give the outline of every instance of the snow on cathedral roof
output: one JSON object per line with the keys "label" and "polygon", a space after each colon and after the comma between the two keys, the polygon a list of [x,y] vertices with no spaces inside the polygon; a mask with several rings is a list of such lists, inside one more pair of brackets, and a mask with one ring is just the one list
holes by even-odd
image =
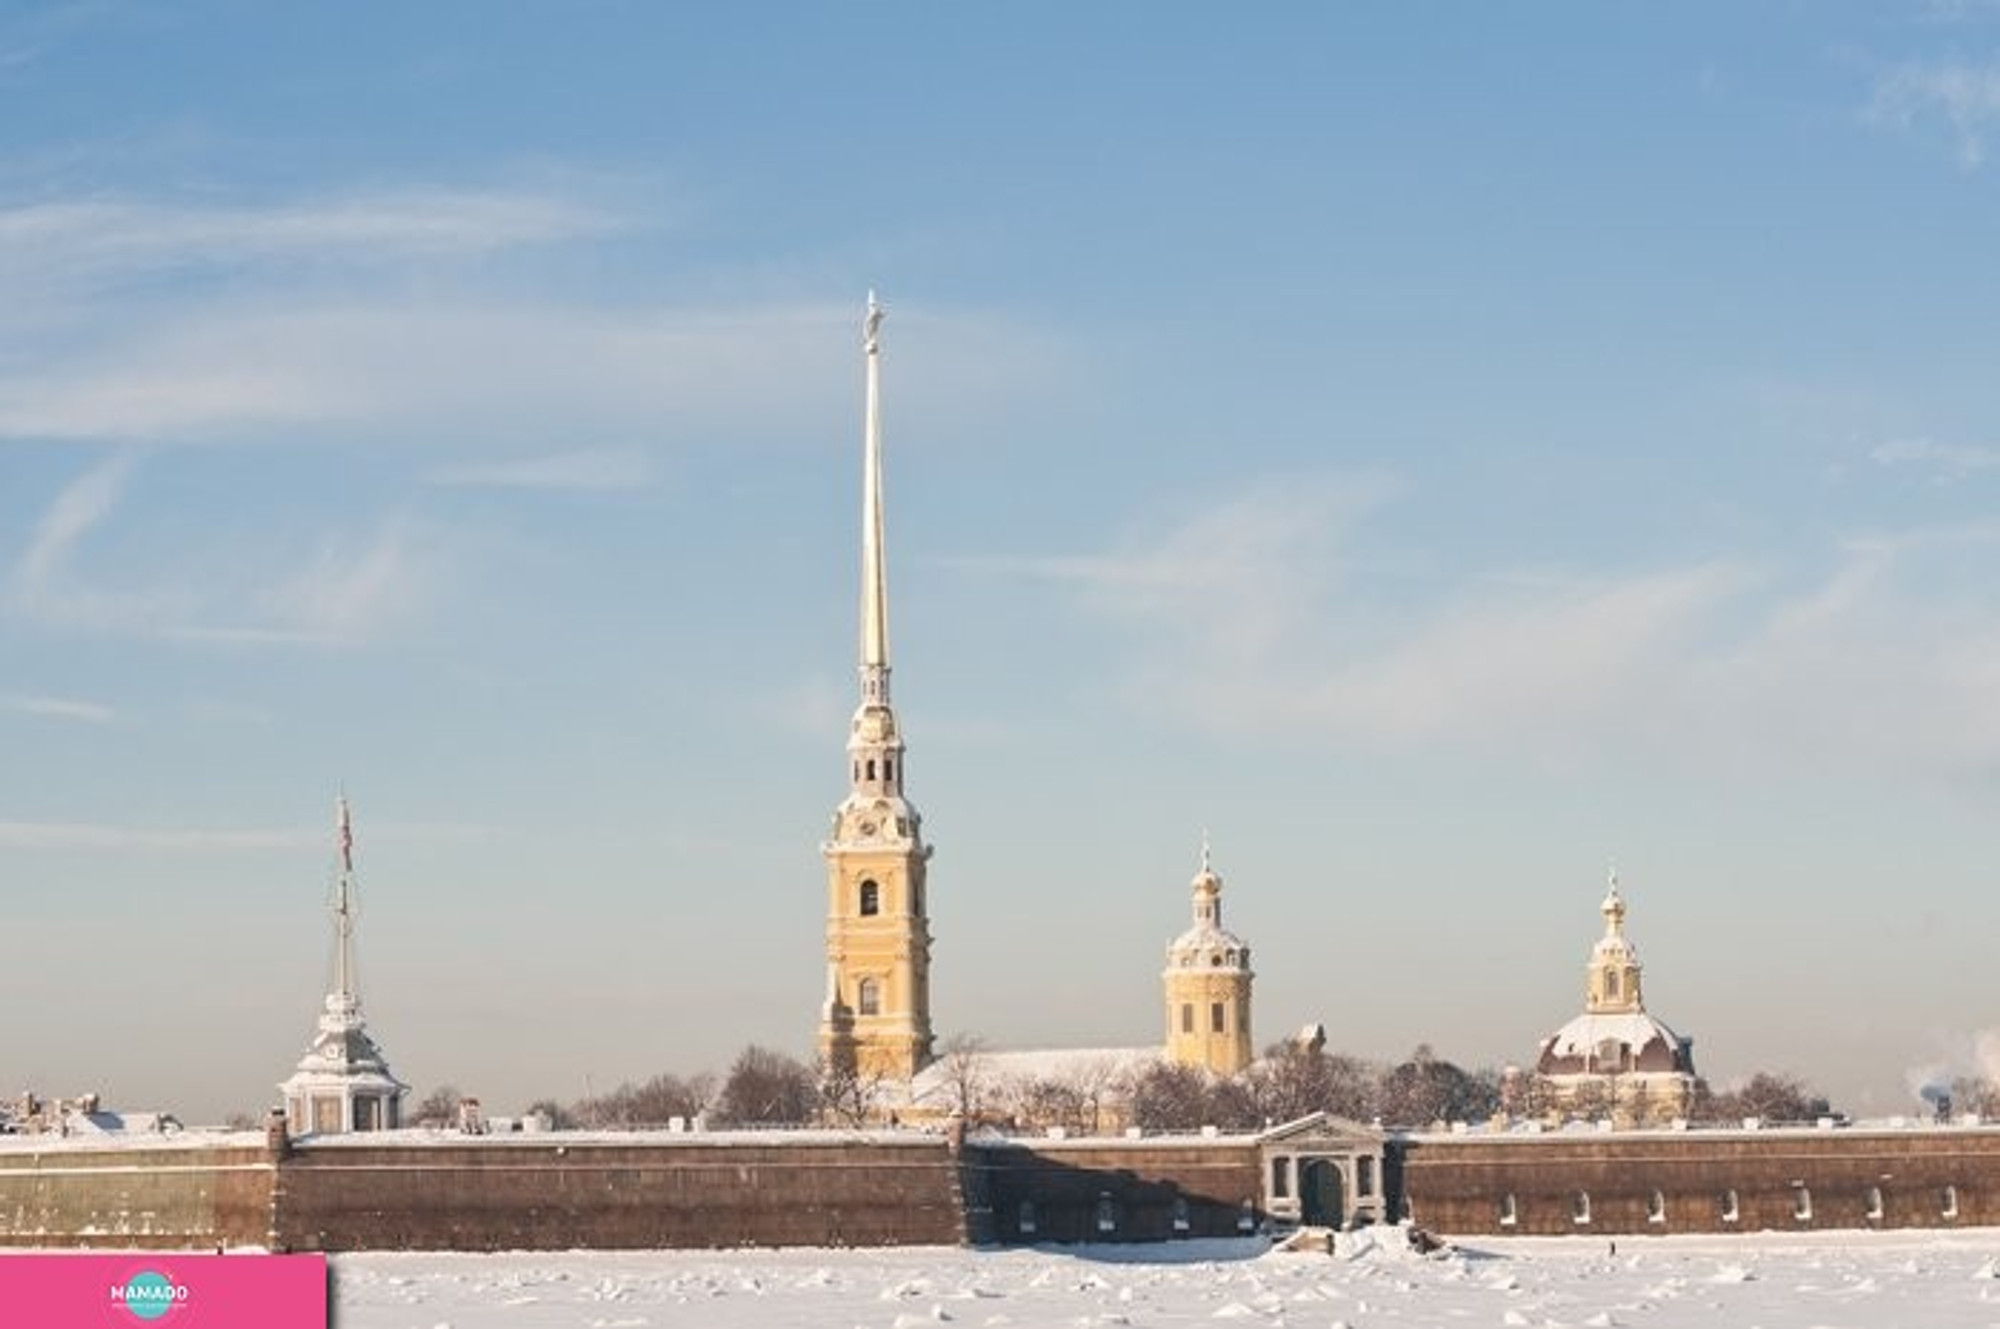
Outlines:
{"label": "snow on cathedral roof", "polygon": [[[1040,1081],[1109,1083],[1133,1078],[1165,1058],[1162,1045],[1138,1047],[983,1050],[973,1053],[971,1073],[983,1090],[1001,1093]],[[950,1054],[925,1066],[910,1082],[910,1102],[944,1104],[956,1097],[960,1068]]]}
{"label": "snow on cathedral roof", "polygon": [[1688,1042],[1651,1014],[1639,1010],[1614,1013],[1585,1013],[1570,1020],[1543,1044],[1537,1069],[1545,1074],[1585,1073],[1594,1071],[1691,1072]]}

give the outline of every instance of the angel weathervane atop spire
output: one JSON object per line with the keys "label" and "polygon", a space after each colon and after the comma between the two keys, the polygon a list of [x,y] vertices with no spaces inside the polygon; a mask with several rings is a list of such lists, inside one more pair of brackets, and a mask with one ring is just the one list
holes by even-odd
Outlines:
{"label": "angel weathervane atop spire", "polygon": [[864,344],[866,353],[873,355],[880,352],[880,327],[885,316],[885,311],[877,300],[875,292],[871,290],[868,296],[867,312],[864,321]]}

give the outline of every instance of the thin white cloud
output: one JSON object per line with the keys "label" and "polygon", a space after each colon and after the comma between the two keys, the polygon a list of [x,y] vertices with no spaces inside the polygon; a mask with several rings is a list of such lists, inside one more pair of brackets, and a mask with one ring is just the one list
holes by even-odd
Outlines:
{"label": "thin white cloud", "polygon": [[[0,821],[0,848],[63,852],[120,854],[131,853],[226,854],[307,851],[332,844],[330,834],[324,829],[282,828],[179,828],[95,822]],[[433,822],[371,822],[367,828],[369,842],[418,842],[467,843],[490,839],[496,832],[494,827],[475,823]]]}
{"label": "thin white cloud", "polygon": [[119,199],[59,200],[0,208],[0,269],[39,281],[211,268],[237,271],[273,263],[382,263],[414,257],[485,254],[503,248],[599,235],[625,224],[615,216],[574,200],[530,193],[422,188],[262,206],[208,207]]}
{"label": "thin white cloud", "polygon": [[403,524],[390,524],[364,543],[341,539],[325,544],[306,566],[237,596],[234,603],[245,618],[223,619],[230,606],[217,603],[201,616],[172,625],[165,634],[180,639],[242,645],[358,646],[369,643],[420,617],[439,599],[448,580],[446,555],[422,532]]}
{"label": "thin white cloud", "polygon": [[16,584],[22,594],[32,597],[42,594],[63,569],[77,544],[109,515],[121,499],[133,465],[130,453],[116,453],[89,469],[63,489],[38,522],[28,547],[15,568]]}
{"label": "thin white cloud", "polygon": [[654,482],[654,467],[647,453],[637,448],[591,449],[462,465],[443,469],[429,478],[431,484],[447,487],[593,492],[623,492],[647,488]]}
{"label": "thin white cloud", "polygon": [[1854,540],[1827,550],[1819,567],[1784,574],[1764,560],[1720,558],[1634,571],[1508,573],[1481,568],[1397,598],[1351,575],[1369,523],[1300,522],[1302,486],[1267,488],[1215,505],[1230,526],[1265,532],[1204,562],[1198,550],[1224,534],[1197,521],[1147,546],[1125,543],[1113,555],[991,562],[993,569],[1072,583],[1079,605],[1142,627],[1125,682],[1134,704],[1222,733],[1313,735],[1371,751],[1452,750],[1515,754],[1564,764],[1662,760],[1720,771],[1861,770],[1951,780],[2000,778],[2000,607],[1990,598],[1991,554],[2000,530],[1984,526],[1916,530]]}
{"label": "thin white cloud", "polygon": [[1907,438],[1888,441],[1872,449],[1868,454],[1871,460],[1886,466],[1907,465],[1925,468],[1949,478],[1962,478],[1972,472],[2000,466],[2000,447],[1942,443],[1924,438]]}
{"label": "thin white cloud", "polygon": [[95,724],[109,723],[117,717],[114,709],[101,703],[65,698],[16,694],[0,696],[0,709],[25,715]]}
{"label": "thin white cloud", "polygon": [[1146,531],[1168,530],[1166,537],[1133,533],[1104,555],[960,559],[960,565],[1071,584],[1091,606],[1120,617],[1171,625],[1200,635],[1207,649],[1256,654],[1283,635],[1300,606],[1316,602],[1344,578],[1349,528],[1395,493],[1395,481],[1375,475],[1261,487],[1215,498]]}
{"label": "thin white cloud", "polygon": [[1744,571],[1726,564],[1709,564],[1619,579],[1546,581],[1522,591],[1488,584],[1466,602],[1446,607],[1379,652],[1339,665],[1297,700],[1299,716],[1346,735],[1392,744],[1459,740],[1548,742],[1568,746],[1576,730],[1607,732],[1651,726],[1651,712],[1677,688],[1673,668],[1704,635],[1707,617],[1745,584]]}
{"label": "thin white cloud", "polygon": [[233,559],[215,551],[191,551],[185,566],[126,572],[79,568],[73,555],[83,539],[115,511],[132,468],[131,453],[120,453],[82,473],[58,494],[36,526],[28,547],[12,569],[11,594],[2,603],[18,615],[67,630],[236,643],[354,646],[367,643],[423,617],[449,584],[452,559],[438,533],[407,522],[389,521],[360,536],[344,531],[289,567],[273,558]]}
{"label": "thin white cloud", "polygon": [[121,853],[140,852],[206,853],[261,852],[304,849],[326,840],[325,833],[294,830],[200,829],[143,828],[99,823],[0,821],[0,847],[16,849]]}
{"label": "thin white cloud", "polygon": [[1954,133],[1959,161],[1969,171],[1984,163],[1986,136],[2000,121],[2000,61],[1982,66],[1950,62],[1935,64],[1904,64],[1878,78],[1867,113],[1873,122],[1907,128],[1941,115]]}
{"label": "thin white cloud", "polygon": [[[728,428],[824,433],[824,421],[851,395],[852,369],[839,333],[853,311],[826,305],[777,305],[740,310],[563,308],[519,303],[384,300],[380,304],[285,302],[282,308],[199,310],[0,377],[0,437],[148,442],[228,442],[269,445],[339,430],[344,435],[426,439],[517,453],[558,433],[649,437]],[[906,410],[927,397],[997,398],[1025,377],[1047,377],[1060,352],[961,318],[922,349],[921,375],[912,367]]]}

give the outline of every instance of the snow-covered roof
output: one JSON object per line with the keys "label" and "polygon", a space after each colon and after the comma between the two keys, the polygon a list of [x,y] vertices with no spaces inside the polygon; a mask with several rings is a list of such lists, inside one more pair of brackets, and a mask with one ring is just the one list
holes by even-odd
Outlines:
{"label": "snow-covered roof", "polygon": [[1687,1071],[1686,1041],[1658,1019],[1642,1010],[1611,1013],[1584,1013],[1570,1020],[1543,1044],[1538,1069],[1545,1073],[1595,1069],[1598,1062],[1613,1061],[1603,1069]]}
{"label": "snow-covered roof", "polygon": [[1187,952],[1206,953],[1217,951],[1235,951],[1247,954],[1247,948],[1244,942],[1234,934],[1226,929],[1211,924],[1199,923],[1179,935],[1169,946],[1170,953],[1179,954]]}
{"label": "snow-covered roof", "polygon": [[[983,1088],[992,1090],[1044,1080],[1075,1082],[1103,1079],[1128,1078],[1165,1059],[1162,1045],[1139,1047],[982,1050],[973,1055],[976,1061],[975,1075]],[[944,1102],[955,1094],[958,1068],[949,1054],[926,1066],[910,1083],[911,1102]]]}
{"label": "snow-covered roof", "polygon": [[63,1119],[64,1127],[72,1132],[107,1135],[134,1133],[157,1135],[182,1130],[181,1123],[170,1114],[157,1112],[123,1113],[102,1110],[66,1114]]}

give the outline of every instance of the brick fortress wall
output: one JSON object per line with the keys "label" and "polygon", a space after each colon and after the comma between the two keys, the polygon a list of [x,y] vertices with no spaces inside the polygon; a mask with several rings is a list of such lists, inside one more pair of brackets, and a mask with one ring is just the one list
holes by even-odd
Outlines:
{"label": "brick fortress wall", "polygon": [[[489,1138],[409,1134],[264,1146],[257,1137],[116,1144],[0,1142],[0,1247],[372,1249],[537,1249],[1148,1241],[1235,1234],[1263,1219],[1261,1146],[1251,1136],[1199,1139],[968,1141],[960,1151],[947,1137],[886,1132],[862,1134],[607,1136],[573,1133]],[[1391,1139],[1386,1180],[1418,1224],[1450,1237],[2000,1226],[2000,1128],[1932,1128],[1424,1136]]]}
{"label": "brick fortress wall", "polygon": [[1491,1137],[1412,1136],[1391,1147],[1401,1156],[1401,1184],[1410,1217],[1427,1229],[1455,1236],[1844,1230],[2000,1225],[2000,1129],[1949,1126],[1884,1130],[1799,1128],[1719,1132],[1633,1132]]}

